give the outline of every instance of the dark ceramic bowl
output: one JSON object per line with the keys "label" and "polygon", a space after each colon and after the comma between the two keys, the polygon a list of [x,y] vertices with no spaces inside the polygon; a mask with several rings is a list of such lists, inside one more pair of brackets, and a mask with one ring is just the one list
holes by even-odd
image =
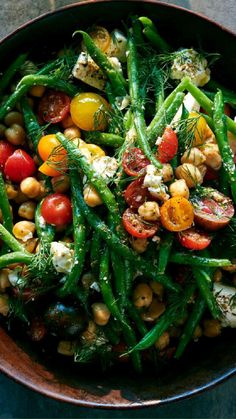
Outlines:
{"label": "dark ceramic bowl", "polygon": [[[4,330],[0,328],[0,370],[17,381],[43,394],[59,400],[81,405],[93,407],[126,408],[155,405],[181,399],[192,395],[211,387],[216,384],[233,375],[236,371],[236,339],[232,331],[227,331],[219,338],[207,342],[203,341],[190,348],[180,363],[165,366],[158,375],[147,371],[142,377],[137,377],[125,367],[103,375],[94,369],[80,370],[65,361],[52,359],[44,359],[18,339],[10,337]],[[200,47],[209,52],[220,52],[224,58],[219,61],[214,71],[214,77],[226,85],[236,88],[236,57],[235,52],[236,36],[225,29],[203,17],[181,8],[152,1],[93,1],[79,3],[43,16],[25,25],[2,41],[0,45],[1,64],[8,65],[11,59],[21,51],[30,50],[40,51],[44,53],[57,48],[71,38],[73,31],[79,28],[88,26],[93,22],[99,22],[111,25],[119,25],[132,13],[149,16],[158,22],[158,26],[168,41],[177,47],[182,46],[186,47],[191,46]]]}

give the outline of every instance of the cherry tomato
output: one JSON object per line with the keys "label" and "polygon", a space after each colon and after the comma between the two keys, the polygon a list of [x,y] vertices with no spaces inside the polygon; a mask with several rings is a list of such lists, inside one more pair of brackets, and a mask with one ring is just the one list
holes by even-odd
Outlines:
{"label": "cherry tomato", "polygon": [[207,130],[207,125],[206,121],[204,117],[199,115],[200,114],[194,111],[189,113],[187,131],[192,132],[193,132],[194,136],[193,143],[192,141],[192,146],[194,146],[199,145],[204,143]]}
{"label": "cherry tomato", "polygon": [[66,154],[66,150],[61,147],[60,143],[57,139],[55,134],[50,134],[45,136],[44,136],[39,140],[38,147],[38,152],[42,160],[44,161],[48,160],[49,157],[51,157],[52,161],[59,161],[63,159]]}
{"label": "cherry tomato", "polygon": [[56,167],[59,169],[58,164],[53,164],[50,160],[43,163],[42,164],[38,169],[40,172],[47,176],[53,177],[58,176],[62,174],[62,170],[64,173],[67,169],[67,168],[63,166],[63,169],[60,165],[60,170],[57,170]]}
{"label": "cherry tomato", "polygon": [[161,163],[167,163],[174,158],[178,150],[178,139],[176,134],[171,127],[166,127],[162,137],[161,143],[159,144],[157,154],[158,158]]}
{"label": "cherry tomato", "polygon": [[38,108],[39,117],[45,122],[49,122],[53,124],[57,123],[63,120],[69,114],[70,106],[70,98],[63,92],[52,90],[48,90],[43,96],[40,101]]}
{"label": "cherry tomato", "polygon": [[7,160],[5,164],[4,171],[6,178],[14,182],[18,183],[20,182],[24,179],[28,177],[33,176],[36,171],[36,166],[34,160],[30,157],[28,153],[21,149],[17,149]]}
{"label": "cherry tomato", "polygon": [[0,170],[1,172],[4,168],[6,162],[9,157],[13,154],[15,150],[14,146],[7,141],[3,140],[0,140]]}
{"label": "cherry tomato", "polygon": [[149,193],[148,188],[147,188],[143,186],[143,182],[144,178],[142,177],[131,182],[127,188],[124,193],[124,198],[127,203],[131,208],[136,209],[145,202],[149,195]]}
{"label": "cherry tomato", "polygon": [[111,41],[111,37],[109,33],[106,28],[99,26],[94,26],[89,32],[90,37],[91,37],[96,45],[104,52],[106,52],[108,49],[110,45]]}
{"label": "cherry tomato", "polygon": [[106,112],[109,107],[108,102],[101,96],[95,93],[89,93],[81,93],[77,95],[72,99],[70,107],[71,116],[74,123],[77,126],[81,129],[87,131],[93,131],[95,130],[104,131],[106,128],[108,120],[108,116]]}
{"label": "cherry tomato", "polygon": [[209,246],[211,242],[212,238],[209,234],[203,231],[199,230],[195,228],[190,228],[186,230],[178,233],[177,237],[181,245],[186,248],[192,250],[202,250]]}
{"label": "cherry tomato", "polygon": [[204,177],[204,180],[208,180],[209,181],[218,179],[218,175],[219,175],[218,171],[216,171],[210,167],[207,167],[207,170]]}
{"label": "cherry tomato", "polygon": [[156,232],[157,232],[159,228],[159,224],[158,223],[154,223],[146,222],[138,215],[129,208],[128,207],[123,214],[122,218],[122,222],[124,227],[128,233],[137,238],[146,238],[154,236]]}
{"label": "cherry tomato", "polygon": [[72,221],[72,213],[71,202],[69,198],[65,195],[60,193],[55,193],[47,196],[43,201],[41,209],[41,213],[46,222],[53,225],[60,226],[66,225]]}
{"label": "cherry tomato", "polygon": [[185,198],[180,196],[175,196],[164,202],[160,209],[161,223],[166,229],[170,231],[177,232],[185,230],[191,227],[194,219],[194,212],[192,204]]}
{"label": "cherry tomato", "polygon": [[197,196],[193,197],[192,202],[194,209],[194,219],[196,223],[207,230],[214,231],[222,228],[226,226],[230,221],[234,214],[234,207],[231,199],[218,191],[210,188],[206,188],[206,196]]}
{"label": "cherry tomato", "polygon": [[136,176],[140,175],[140,173],[144,172],[145,167],[150,164],[150,162],[146,157],[142,151],[141,149],[134,147],[125,152],[123,156],[122,165],[125,172],[127,174],[130,176]]}

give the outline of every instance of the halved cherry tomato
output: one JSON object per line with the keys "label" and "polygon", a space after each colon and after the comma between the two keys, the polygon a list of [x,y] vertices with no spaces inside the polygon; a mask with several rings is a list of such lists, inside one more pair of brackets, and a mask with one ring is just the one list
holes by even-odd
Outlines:
{"label": "halved cherry tomato", "polygon": [[70,108],[70,98],[63,92],[52,90],[47,90],[41,99],[39,103],[38,109],[39,117],[45,122],[49,122],[53,124],[57,123],[63,120],[69,114]]}
{"label": "halved cherry tomato", "polygon": [[202,250],[209,246],[211,242],[212,238],[209,234],[203,231],[199,230],[195,228],[190,228],[186,230],[178,233],[177,237],[181,245],[186,248],[192,250]]}
{"label": "halved cherry tomato", "polygon": [[109,33],[106,28],[99,26],[94,26],[88,33],[93,40],[96,45],[104,52],[106,52],[108,49],[110,45],[111,41],[111,37]]}
{"label": "halved cherry tomato", "polygon": [[178,139],[176,134],[171,127],[166,127],[162,137],[162,140],[158,147],[157,154],[158,159],[162,164],[167,163],[174,158],[178,150]]}
{"label": "halved cherry tomato", "polygon": [[205,118],[198,113],[194,111],[193,111],[189,113],[187,131],[192,132],[193,132],[194,136],[193,143],[192,141],[192,146],[195,146],[203,144],[205,140],[207,129],[207,124]]}
{"label": "halved cherry tomato", "polygon": [[194,212],[192,204],[185,198],[180,196],[175,196],[164,202],[160,209],[160,217],[162,225],[168,230],[175,232],[183,231],[191,227],[194,219]]}
{"label": "halved cherry tomato", "polygon": [[55,161],[59,161],[63,159],[66,154],[66,150],[62,148],[60,143],[57,139],[55,134],[50,134],[45,136],[44,136],[39,140],[38,147],[38,152],[42,160],[45,161],[50,157]]}
{"label": "halved cherry tomato", "polygon": [[5,164],[4,171],[6,178],[14,182],[18,183],[20,182],[24,179],[33,175],[36,171],[36,166],[34,160],[30,157],[28,153],[21,149],[17,149],[7,160]]}
{"label": "halved cherry tomato", "polygon": [[123,168],[126,174],[130,176],[137,176],[144,172],[145,167],[150,164],[150,161],[147,159],[142,150],[136,147],[133,147],[125,152],[123,156],[122,163]]}
{"label": "halved cherry tomato", "polygon": [[49,160],[50,161],[45,161],[38,169],[40,172],[47,176],[53,177],[58,176],[65,172],[67,169],[66,164],[65,166],[63,162],[63,167],[57,163],[54,164],[54,163]]}
{"label": "halved cherry tomato", "polygon": [[106,111],[109,109],[109,105],[107,101],[101,96],[95,93],[87,92],[89,93],[81,93],[77,95],[72,99],[70,107],[71,117],[75,125],[81,129],[87,131],[93,131],[95,130],[104,131],[106,128],[108,120],[108,116]]}
{"label": "halved cherry tomato", "polygon": [[6,162],[9,157],[14,153],[15,149],[15,147],[7,141],[3,140],[0,140],[0,170],[1,172],[4,168]]}
{"label": "halved cherry tomato", "polygon": [[41,213],[46,222],[53,225],[60,226],[66,225],[72,221],[72,211],[71,202],[69,198],[65,195],[60,193],[55,193],[47,196],[43,201],[41,209]]}
{"label": "halved cherry tomato", "polygon": [[159,224],[158,223],[154,223],[146,222],[145,221],[141,219],[141,217],[129,208],[128,207],[123,214],[122,218],[122,222],[124,227],[128,233],[137,238],[146,238],[154,236],[156,232],[157,232],[159,228]]}
{"label": "halved cherry tomato", "polygon": [[144,179],[145,178],[141,177],[131,182],[127,188],[124,193],[124,198],[127,203],[131,208],[136,209],[146,201],[149,196],[149,192],[147,188],[143,186],[143,181]]}
{"label": "halved cherry tomato", "polygon": [[218,191],[214,189],[210,188],[206,188],[206,196],[195,196],[192,198],[192,202],[194,209],[194,219],[197,224],[209,231],[214,231],[222,228],[226,226],[230,221],[234,214],[234,207],[231,199]]}

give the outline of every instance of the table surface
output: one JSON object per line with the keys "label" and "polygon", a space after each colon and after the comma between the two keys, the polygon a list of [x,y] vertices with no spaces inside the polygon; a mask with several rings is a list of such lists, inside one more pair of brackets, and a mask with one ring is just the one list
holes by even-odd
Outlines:
{"label": "table surface", "polygon": [[[153,408],[148,408],[137,411],[109,411],[103,410],[82,408],[55,401],[40,395],[18,384],[1,374],[0,377],[0,418],[72,418],[76,417],[97,418],[147,418],[151,417],[168,418],[236,418],[236,404],[235,399],[236,381],[236,377],[230,379],[226,382],[209,391],[190,399],[164,406]],[[65,5],[73,3],[75,1],[63,0],[17,0],[17,2],[10,0],[0,0],[1,11],[0,14],[0,39],[6,35],[23,23],[45,12],[54,10]],[[236,32],[236,0],[173,0],[165,2],[179,5],[201,13],[209,17],[222,24],[226,27]]]}

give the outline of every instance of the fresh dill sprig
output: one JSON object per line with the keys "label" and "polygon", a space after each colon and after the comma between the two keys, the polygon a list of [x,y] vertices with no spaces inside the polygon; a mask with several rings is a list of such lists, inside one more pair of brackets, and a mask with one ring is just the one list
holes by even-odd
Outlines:
{"label": "fresh dill sprig", "polygon": [[101,364],[104,370],[111,363],[112,355],[112,347],[108,343],[103,331],[98,330],[96,337],[92,342],[82,342],[77,345],[74,356],[74,362],[84,364],[93,362],[95,360],[100,360]]}

